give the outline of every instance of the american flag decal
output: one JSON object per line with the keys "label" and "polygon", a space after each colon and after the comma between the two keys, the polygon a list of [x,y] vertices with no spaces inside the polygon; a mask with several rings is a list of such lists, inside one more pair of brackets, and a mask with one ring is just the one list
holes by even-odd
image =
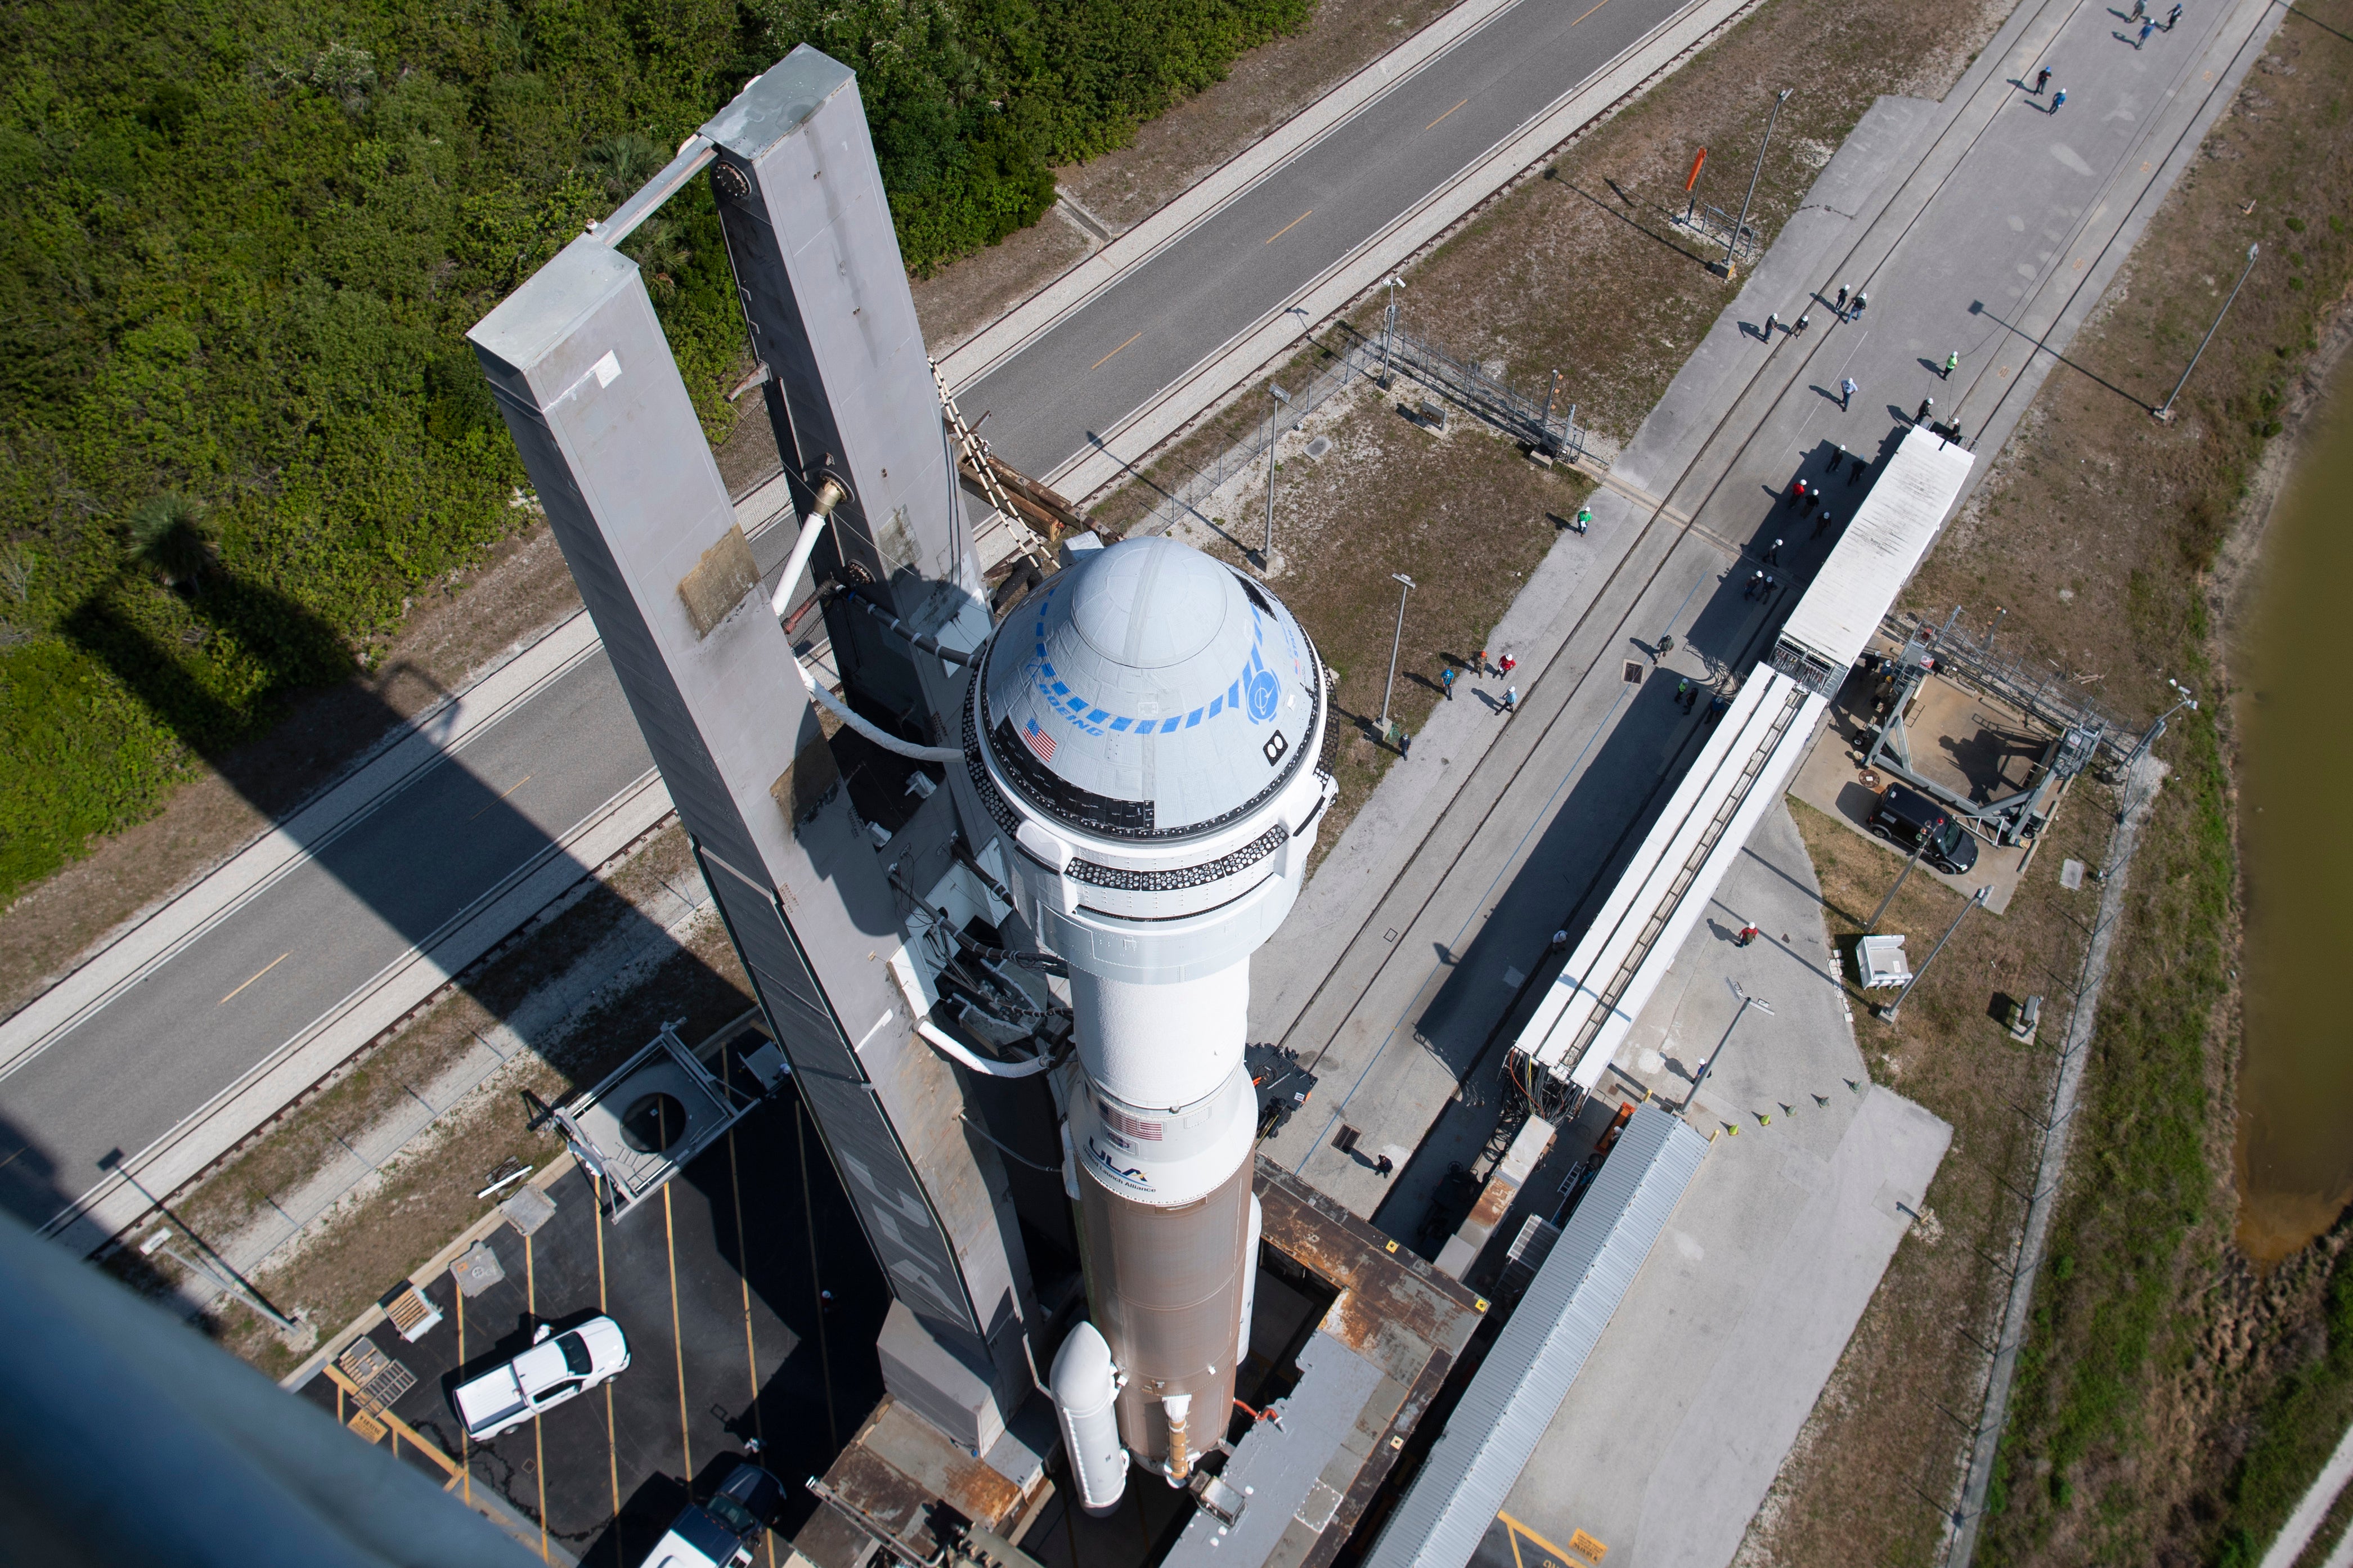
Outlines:
{"label": "american flag decal", "polygon": [[1027,721],[1023,733],[1024,741],[1041,762],[1050,763],[1056,746],[1054,740],[1041,730],[1033,717]]}

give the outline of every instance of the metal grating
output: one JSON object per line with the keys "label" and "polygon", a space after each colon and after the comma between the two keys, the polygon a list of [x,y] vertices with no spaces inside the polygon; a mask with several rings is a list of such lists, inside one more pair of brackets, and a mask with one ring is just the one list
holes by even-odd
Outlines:
{"label": "metal grating", "polygon": [[401,1363],[387,1356],[374,1342],[364,1337],[353,1342],[337,1359],[337,1365],[354,1385],[353,1394],[366,1414],[380,1414],[417,1384],[417,1377]]}
{"label": "metal grating", "polygon": [[1708,1152],[1705,1138],[1653,1102],[1639,1108],[1586,1198],[1573,1215],[1371,1551],[1366,1568],[1465,1568]]}

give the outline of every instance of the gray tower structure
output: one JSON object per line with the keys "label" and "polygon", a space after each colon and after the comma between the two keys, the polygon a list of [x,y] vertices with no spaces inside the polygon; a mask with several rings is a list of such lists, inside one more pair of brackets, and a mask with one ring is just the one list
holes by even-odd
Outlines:
{"label": "gray tower structure", "polygon": [[[910,294],[851,71],[805,47],[751,83],[644,191],[554,258],[475,327],[470,338],[755,989],[896,1297],[881,1350],[891,1390],[976,1452],[990,1447],[1030,1383],[1020,1340],[1033,1311],[1026,1253],[998,1154],[961,1120],[966,1096],[953,1068],[919,1032],[931,978],[906,952],[907,888],[932,889],[950,868],[970,784],[953,767],[881,853],[857,813],[703,435],[636,264],[613,247],[661,203],[709,166],[746,317],[769,381],[764,395],[804,510],[828,479],[841,489],[812,563],[818,576],[856,583],[947,647],[976,648],[990,629]],[[825,614],[849,704],[881,729],[914,741],[949,735],[962,674],[886,637],[873,618],[834,605]]]}
{"label": "gray tower structure", "polygon": [[[1091,1319],[1065,1338],[1052,1386],[1086,1506],[1114,1505],[1134,1459],[1179,1486],[1223,1436],[1248,1336],[1262,1209],[1251,1188],[1256,1100],[1243,1060],[1250,958],[1291,910],[1333,782],[1316,764],[1327,724],[1326,672],[1303,628],[1261,585],[1179,542],[1147,537],[1082,553],[993,624],[943,419],[851,73],[806,47],[751,83],[649,185],[539,271],[470,334],[740,953],[897,1298],[878,1347],[892,1394],[984,1456],[1032,1384],[1028,1339],[1039,1325],[1026,1235],[1046,1238],[1083,1268]],[[635,264],[614,248],[647,215],[707,169],[796,505],[792,553],[765,575],[741,530]],[[818,591],[833,672],[807,665],[805,569]]]}

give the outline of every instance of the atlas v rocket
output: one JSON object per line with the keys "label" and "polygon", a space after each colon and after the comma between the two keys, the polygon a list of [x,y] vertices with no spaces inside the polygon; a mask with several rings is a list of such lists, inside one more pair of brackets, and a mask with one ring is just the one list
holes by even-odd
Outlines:
{"label": "atlas v rocket", "polygon": [[[1142,537],[1086,556],[1032,593],[995,631],[967,700],[965,755],[986,809],[1012,846],[1016,897],[1033,931],[1070,964],[1079,1076],[1065,1101],[1090,1308],[1107,1358],[1082,1328],[1065,1340],[1051,1382],[1084,1503],[1101,1509],[1117,1500],[1129,1453],[1182,1482],[1197,1452],[1223,1436],[1247,1340],[1259,1222],[1250,1176],[1258,1107],[1244,1064],[1249,956],[1289,914],[1332,782],[1314,766],[1327,721],[1324,669],[1302,628],[1263,586],[1179,542]],[[1099,1412],[1114,1406],[1119,1447],[1107,1444]]]}
{"label": "atlas v rocket", "polygon": [[[987,586],[852,72],[806,46],[754,80],[643,189],[548,262],[469,333],[766,1017],[895,1299],[877,1343],[890,1393],[984,1461],[1004,1442],[1057,1331],[1050,1386],[1084,1504],[1111,1507],[1134,1461],[1180,1484],[1226,1430],[1255,1279],[1254,1095],[1243,1064],[1250,956],[1291,910],[1332,781],[1317,765],[1328,714],[1323,666],[1301,626],[1261,583],[1176,542],[1148,536],[1072,554],[1025,594]],[[721,478],[638,268],[618,247],[634,226],[707,171],[795,517],[746,520]],[[1048,1321],[1026,1241],[1039,1220],[1076,1238],[1086,1320]],[[956,950],[974,921],[1067,963],[1068,995]],[[1060,1145],[1061,1194],[1048,1215],[1013,1173]]]}

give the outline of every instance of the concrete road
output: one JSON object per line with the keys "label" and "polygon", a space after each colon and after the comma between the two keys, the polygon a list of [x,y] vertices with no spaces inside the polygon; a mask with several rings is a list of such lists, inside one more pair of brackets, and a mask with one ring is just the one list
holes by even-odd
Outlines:
{"label": "concrete road", "polygon": [[1020,354],[957,395],[972,416],[993,410],[989,433],[995,451],[1022,471],[1043,476],[1087,447],[1089,432],[1105,430],[1356,249],[1366,239],[1681,8],[1681,0],[1618,0],[1564,5],[1525,1],[1508,8],[1028,345]]}
{"label": "concrete road", "polygon": [[[1589,538],[1564,537],[1489,643],[1519,652],[1520,715],[1482,724],[1464,701],[1442,705],[1303,895],[1302,910],[1254,963],[1252,1031],[1320,1062],[1314,1113],[1293,1119],[1271,1152],[1348,1204],[1408,1236],[1427,1173],[1408,1171],[1397,1195],[1329,1141],[1345,1121],[1370,1152],[1438,1166],[1475,1153],[1494,1114],[1492,1072],[1520,1003],[1542,982],[1550,932],[1565,920],[1573,937],[1697,745],[1662,677],[1746,670],[1864,489],[1827,475],[1841,449],[1876,459],[1929,395],[1991,457],[2030,402],[2277,19],[2253,0],[2241,0],[2137,50],[2110,37],[2110,14],[2062,0],[2030,0],[1944,104],[1885,99],[1862,122],[1616,466]],[[1768,618],[1720,575],[1779,536],[1791,584]],[[1827,484],[1833,526],[1819,536],[1780,500],[1798,474]],[[2014,84],[2045,62],[2071,89],[2058,114]],[[1844,281],[1872,296],[1861,318],[1841,323],[1825,302]],[[1816,324],[1804,338],[1761,334],[1768,310],[1788,321],[1810,308]],[[1680,645],[1654,675],[1647,653],[1664,631]],[[1863,388],[1846,410],[1834,394],[1846,376]],[[1957,349],[1962,364],[1948,382],[1936,369]]]}
{"label": "concrete road", "polygon": [[0,1076],[0,1203],[37,1226],[101,1180],[100,1160],[114,1149],[135,1155],[277,1055],[321,1016],[452,920],[650,768],[650,756],[600,649],[341,831],[314,845],[278,879],[197,933],[139,981]]}

